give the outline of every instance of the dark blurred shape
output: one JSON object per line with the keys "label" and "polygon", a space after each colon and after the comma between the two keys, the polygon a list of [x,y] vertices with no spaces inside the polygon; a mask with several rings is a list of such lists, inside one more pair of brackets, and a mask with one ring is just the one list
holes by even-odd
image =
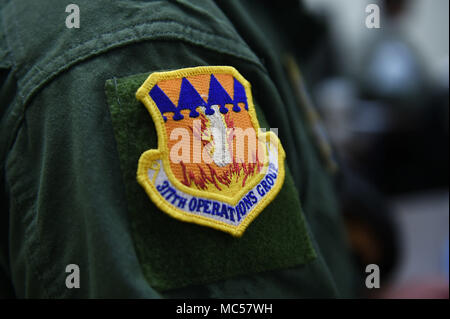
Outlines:
{"label": "dark blurred shape", "polygon": [[[417,50],[399,30],[396,20],[407,7],[407,1],[386,1],[383,2],[385,10],[388,14],[383,28],[378,31],[375,39],[367,48],[367,52],[359,73],[359,96],[362,101],[373,101],[377,103],[378,112],[383,113],[387,124],[386,128],[377,132],[360,132],[371,136],[355,137],[372,141],[365,152],[353,154],[356,164],[364,175],[386,194],[393,194],[448,186],[448,82],[446,89],[440,88],[427,77],[421,57]],[[362,102],[357,107],[358,113],[367,108],[366,102]]]}
{"label": "dark blurred shape", "polygon": [[389,15],[391,17],[395,17],[402,14],[407,6],[409,1],[407,0],[384,0],[383,3],[385,10]]}
{"label": "dark blurred shape", "polygon": [[[405,0],[386,0],[377,2],[382,9],[382,25],[380,29],[366,30],[366,43],[361,42],[363,58],[353,71],[349,69],[353,62],[347,56],[316,54],[317,66],[323,63],[334,67],[325,69],[318,67],[307,68],[306,82],[314,88],[314,100],[317,104],[340,161],[341,175],[341,205],[354,254],[361,268],[370,263],[380,265],[382,286],[394,285],[405,262],[404,255],[407,248],[415,251],[415,256],[426,256],[418,245],[411,247],[415,242],[405,242],[403,219],[399,219],[397,208],[393,204],[393,199],[406,195],[414,199],[418,194],[448,189],[449,135],[449,84],[448,59],[442,63],[442,74],[437,78],[431,78],[422,55],[423,48],[413,43],[402,29],[405,18],[413,2]],[[439,297],[448,296],[448,275],[446,280],[423,278],[413,281],[408,285],[389,289],[379,296],[385,298]],[[333,34],[345,37],[347,30],[334,21],[343,22],[330,14],[325,17],[317,16],[327,27],[323,28],[321,49],[327,50],[343,40],[339,37],[332,37],[328,31],[332,26],[343,29]],[[427,214],[438,208],[432,203],[421,211],[425,218],[443,218],[438,214]],[[434,236],[420,223],[415,225],[419,242],[425,236]],[[326,13],[337,14],[341,11],[324,8]],[[320,76],[311,76],[315,69]],[[351,47],[342,47],[344,53]],[[332,64],[325,59],[333,59]],[[435,253],[428,256],[434,259]],[[369,292],[363,287],[362,292]]]}
{"label": "dark blurred shape", "polygon": [[[376,264],[382,269],[381,286],[389,282],[398,263],[399,249],[398,227],[393,217],[392,210],[385,198],[368,183],[357,175],[341,166],[344,176],[340,189],[341,206],[349,236],[349,241],[356,260],[360,269],[364,269],[368,264]],[[364,282],[361,282],[361,291],[365,290]]]}

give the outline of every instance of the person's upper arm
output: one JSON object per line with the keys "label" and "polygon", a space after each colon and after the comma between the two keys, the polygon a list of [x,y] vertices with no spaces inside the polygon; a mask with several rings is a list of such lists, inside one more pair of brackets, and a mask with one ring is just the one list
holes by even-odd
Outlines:
{"label": "person's upper arm", "polygon": [[[127,116],[117,128],[111,117],[112,107],[139,107],[134,95],[146,73],[204,65],[231,65],[252,83],[254,97],[260,113],[282,108],[282,100],[266,69],[215,5],[205,2],[206,8],[183,2],[137,2],[80,1],[80,29],[67,29],[65,25],[65,6],[59,1],[49,1],[45,3],[12,1],[2,10],[8,46],[13,57],[12,76],[17,82],[17,89],[2,115],[1,135],[5,192],[8,198],[9,226],[8,236],[10,277],[17,297],[158,297],[168,291],[192,285],[207,284],[241,275],[247,277],[232,284],[205,288],[200,296],[210,295],[214,290],[220,296],[247,296],[246,281],[277,288],[261,290],[268,294],[286,293],[276,275],[254,276],[258,272],[298,266],[292,281],[301,289],[293,290],[292,296],[335,296],[335,288],[322,257],[315,255],[294,184],[289,174],[281,197],[258,218],[249,234],[240,241],[228,235],[171,219],[158,210],[135,181],[137,162],[134,150],[147,151],[138,142],[146,132],[150,144],[157,140],[152,120],[143,107],[135,109],[143,116],[136,120],[136,113]],[[80,288],[67,289],[65,267],[74,263],[80,267]],[[205,256],[231,255],[235,257],[223,268],[217,268],[212,257],[199,260],[185,249],[197,250]],[[268,121],[281,126],[288,121],[288,116],[282,112],[274,112]],[[200,245],[205,239],[226,249],[213,253]],[[289,227],[295,239],[293,243],[281,240]],[[172,240],[184,243],[186,248],[166,240],[168,228],[173,230]],[[133,156],[129,166],[123,165],[123,157]],[[269,229],[277,229],[280,235],[263,233]],[[277,211],[285,214],[286,220],[274,217]],[[268,236],[274,243],[261,245]],[[127,135],[120,141],[115,137],[117,133]],[[281,132],[286,139],[291,138],[290,132]],[[205,267],[201,273],[194,267]],[[178,267],[174,260],[187,267]],[[42,14],[49,18],[41,22]],[[125,150],[119,144],[127,142]],[[130,193],[136,194],[131,201]],[[264,292],[252,291],[253,295]]]}

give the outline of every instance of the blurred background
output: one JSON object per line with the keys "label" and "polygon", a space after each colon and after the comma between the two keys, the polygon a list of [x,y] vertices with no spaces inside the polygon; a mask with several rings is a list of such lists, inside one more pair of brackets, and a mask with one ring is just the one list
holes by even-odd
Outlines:
{"label": "blurred background", "polygon": [[[401,298],[419,297],[448,298],[449,266],[449,192],[448,188],[449,132],[449,0],[356,0],[304,0],[301,5],[305,16],[301,28],[308,28],[308,36],[302,35],[301,44],[296,45],[296,52],[310,98],[321,116],[340,166],[340,173],[345,176],[340,186],[342,206],[354,253],[363,272],[366,264],[375,263],[381,267],[381,289],[362,290],[368,297]],[[366,28],[366,5],[376,3],[380,9],[380,28]]]}

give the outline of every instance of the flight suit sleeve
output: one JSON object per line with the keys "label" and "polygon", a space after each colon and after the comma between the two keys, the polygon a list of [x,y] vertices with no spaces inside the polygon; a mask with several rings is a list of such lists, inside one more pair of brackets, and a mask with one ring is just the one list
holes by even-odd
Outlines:
{"label": "flight suit sleeve", "polygon": [[[230,65],[239,70],[252,84],[259,116],[287,121],[288,116],[280,111],[267,114],[270,109],[283,110],[282,99],[267,70],[236,32],[214,3],[206,2],[200,6],[186,2],[132,2],[80,1],[81,28],[55,31],[67,15],[59,1],[50,1],[44,5],[16,1],[1,11],[7,26],[5,33],[15,61],[11,72],[18,91],[8,95],[7,112],[2,112],[2,174],[8,214],[8,239],[2,237],[2,246],[7,239],[8,261],[0,260],[0,267],[10,270],[8,275],[16,297],[55,298],[80,298],[241,297],[337,297],[339,291],[303,214],[296,188],[288,170],[285,186],[280,195],[255,221],[241,241],[218,231],[174,220],[157,209],[137,183],[135,174],[138,158],[131,150],[145,151],[144,144],[156,141],[156,133],[145,109],[134,97],[135,92],[147,75],[153,72],[209,65]],[[46,24],[38,24],[31,12],[46,12],[49,18]],[[40,41],[31,37],[31,28],[39,28]],[[221,256],[224,261],[219,265],[206,256]],[[157,219],[161,224],[150,224]]]}

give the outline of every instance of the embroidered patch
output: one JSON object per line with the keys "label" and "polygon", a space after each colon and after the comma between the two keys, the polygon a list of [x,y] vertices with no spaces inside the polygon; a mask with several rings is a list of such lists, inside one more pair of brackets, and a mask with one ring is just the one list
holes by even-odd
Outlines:
{"label": "embroidered patch", "polygon": [[137,178],[153,202],[162,210],[171,216],[180,220],[214,228],[239,237],[257,216],[276,196],[284,182],[284,163],[285,153],[276,135],[272,132],[265,132],[260,129],[254,107],[249,83],[232,67],[224,66],[187,68],[174,71],[152,73],[138,90],[136,96],[147,108],[154,122],[158,137],[158,148],[144,152],[139,159]]}

